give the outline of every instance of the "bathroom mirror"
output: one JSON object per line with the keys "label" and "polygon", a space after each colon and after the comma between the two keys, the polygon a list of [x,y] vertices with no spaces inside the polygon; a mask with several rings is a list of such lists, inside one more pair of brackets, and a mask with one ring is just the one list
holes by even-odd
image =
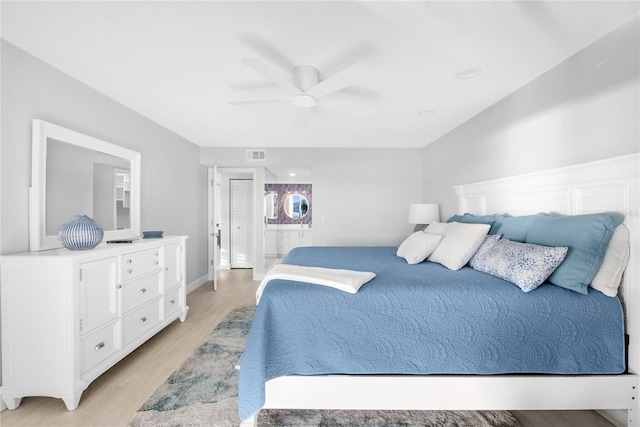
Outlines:
{"label": "bathroom mirror", "polygon": [[290,218],[295,219],[300,219],[307,215],[309,206],[309,203],[305,196],[296,193],[288,195],[285,200],[284,207],[285,214]]}
{"label": "bathroom mirror", "polygon": [[278,194],[275,193],[265,194],[265,219],[278,219]]}
{"label": "bathroom mirror", "polygon": [[140,234],[139,195],[140,153],[40,120],[34,120],[32,140],[32,185],[30,195],[30,250],[35,251],[62,247],[57,238],[58,228],[77,214],[84,214],[94,219],[104,229],[104,240],[137,238]]}

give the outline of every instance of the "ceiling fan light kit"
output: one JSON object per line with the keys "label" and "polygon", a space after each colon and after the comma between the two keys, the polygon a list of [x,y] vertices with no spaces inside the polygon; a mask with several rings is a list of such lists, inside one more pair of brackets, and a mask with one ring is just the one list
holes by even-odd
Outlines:
{"label": "ceiling fan light kit", "polygon": [[295,96],[293,99],[293,103],[296,107],[303,108],[310,108],[315,106],[317,102],[317,100],[314,96],[303,94],[302,94]]}

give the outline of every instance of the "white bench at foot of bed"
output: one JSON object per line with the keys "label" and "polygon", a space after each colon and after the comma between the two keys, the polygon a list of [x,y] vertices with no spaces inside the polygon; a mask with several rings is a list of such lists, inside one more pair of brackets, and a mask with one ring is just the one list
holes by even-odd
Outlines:
{"label": "white bench at foot of bed", "polygon": [[[290,376],[273,379],[266,383],[266,400],[264,408],[279,409],[421,410],[593,410],[627,410],[627,425],[639,425],[640,421],[634,418],[638,411],[640,376],[633,374],[617,375],[592,375],[570,376],[537,375],[453,376],[362,376],[335,375],[327,376]],[[242,423],[241,427],[256,427],[257,416]]]}

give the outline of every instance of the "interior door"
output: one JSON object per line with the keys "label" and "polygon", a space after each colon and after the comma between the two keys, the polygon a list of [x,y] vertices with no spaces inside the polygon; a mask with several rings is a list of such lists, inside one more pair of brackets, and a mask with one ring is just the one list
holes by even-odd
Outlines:
{"label": "interior door", "polygon": [[209,184],[208,189],[208,250],[209,258],[208,279],[213,282],[214,291],[218,288],[217,273],[220,269],[220,261],[221,257],[220,253],[221,247],[221,214],[220,203],[221,199],[220,182],[220,177],[217,166],[208,169],[208,180]]}
{"label": "interior door", "polygon": [[231,268],[253,268],[253,232],[253,179],[230,179],[230,260]]}

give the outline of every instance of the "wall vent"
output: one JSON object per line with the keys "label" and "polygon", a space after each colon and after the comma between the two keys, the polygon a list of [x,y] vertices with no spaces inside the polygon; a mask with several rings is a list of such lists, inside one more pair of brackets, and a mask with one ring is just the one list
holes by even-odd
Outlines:
{"label": "wall vent", "polygon": [[266,159],[266,151],[264,150],[246,150],[246,160],[249,161],[265,161]]}

